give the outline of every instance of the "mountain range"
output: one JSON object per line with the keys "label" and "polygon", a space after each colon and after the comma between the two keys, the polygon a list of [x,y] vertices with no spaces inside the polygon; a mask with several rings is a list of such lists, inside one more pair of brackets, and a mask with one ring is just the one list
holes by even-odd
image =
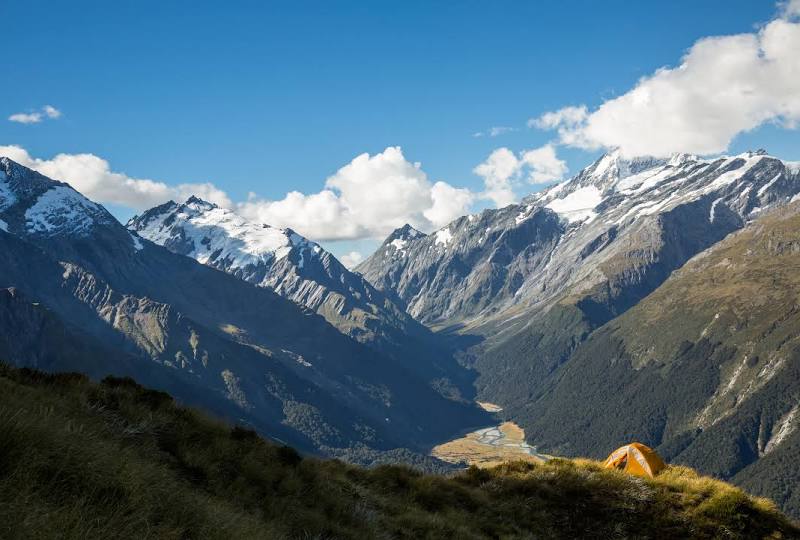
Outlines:
{"label": "mountain range", "polygon": [[132,218],[127,224],[129,230],[177,254],[189,256],[202,263],[237,277],[255,286],[268,289],[316,312],[343,333],[396,360],[427,380],[444,395],[460,400],[474,396],[469,373],[459,367],[453,358],[452,351],[426,327],[418,322],[360,275],[349,271],[330,253],[317,244],[288,229],[284,230],[248,221],[233,212],[192,196],[182,205],[171,201]]}
{"label": "mountain range", "polygon": [[121,225],[105,209],[70,188],[3,158],[0,164],[0,322],[7,336],[0,341],[0,352],[10,363],[43,369],[126,375],[303,450],[363,463],[402,461],[441,471],[444,465],[425,455],[434,444],[495,421],[472,404],[475,398],[502,406],[500,418],[518,423],[539,451],[561,456],[605,457],[609,450],[633,439],[652,446],[670,462],[686,464],[774,499],[789,514],[800,517],[800,482],[795,465],[800,457],[800,358],[798,354],[800,280],[800,166],[759,151],[708,159],[680,153],[667,158],[627,157],[614,150],[571,178],[527,197],[520,203],[465,216],[428,235],[407,225],[394,231],[370,257],[351,272],[319,245],[292,231],[254,222],[196,197],[155,207]]}
{"label": "mountain range", "polygon": [[[87,199],[67,185],[47,178],[4,157],[0,161],[0,285],[7,289],[1,320],[31,347],[10,344],[7,361],[17,365],[129,376],[175,395],[179,399],[242,423],[304,450],[371,461],[386,452],[414,455],[448,435],[486,421],[484,414],[469,402],[448,399],[407,365],[343,334],[312,311],[273,292],[174,253],[127,230],[101,206]],[[32,354],[34,347],[49,347],[55,354]],[[434,461],[419,454],[415,459],[427,465]]]}
{"label": "mountain range", "polygon": [[799,515],[796,442],[800,393],[792,334],[800,330],[792,318],[797,306],[792,254],[799,232],[795,200],[800,189],[800,167],[759,151],[713,159],[678,154],[668,159],[640,158],[626,159],[618,152],[610,152],[569,180],[526,198],[522,203],[461,218],[430,235],[409,237],[399,230],[356,269],[377,287],[393,295],[413,316],[444,332],[476,336],[482,341],[464,352],[477,374],[478,397],[504,406],[502,415],[519,423],[539,450],[567,456],[584,455],[599,458],[618,443],[634,438],[654,447],[670,459],[691,464],[775,498],[795,515]]}

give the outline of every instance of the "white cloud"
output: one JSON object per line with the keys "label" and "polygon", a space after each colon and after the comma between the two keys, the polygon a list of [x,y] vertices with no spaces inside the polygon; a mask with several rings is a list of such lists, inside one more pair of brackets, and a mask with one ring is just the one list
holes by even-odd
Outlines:
{"label": "white cloud", "polygon": [[505,126],[495,126],[490,128],[484,132],[477,132],[473,134],[473,137],[479,137],[488,136],[493,138],[507,133],[518,131],[518,129],[513,127]]}
{"label": "white cloud", "polygon": [[797,127],[800,116],[800,26],[789,19],[800,14],[800,0],[793,0],[782,5],[783,18],[772,21],[757,32],[701,39],[690,48],[678,67],[660,69],[650,76],[641,79],[633,89],[590,112],[584,107],[570,107],[546,114],[532,121],[531,125],[546,129],[558,129],[561,143],[588,149],[619,147],[624,154],[664,156],[677,152],[713,154],[725,151],[736,135],[770,122],[792,129]]}
{"label": "white cloud", "polygon": [[307,195],[297,191],[289,192],[282,200],[272,201],[253,196],[249,200],[238,205],[238,212],[246,218],[256,222],[269,224],[278,227],[290,227],[307,237],[317,240],[340,239],[353,239],[366,236],[366,232],[356,223],[351,220],[346,206],[336,193],[330,190],[323,190],[317,193]]}
{"label": "white cloud", "polygon": [[531,169],[528,178],[530,183],[538,184],[551,182],[562,178],[568,170],[566,162],[557,158],[556,151],[553,145],[548,144],[539,148],[523,152],[520,160]]}
{"label": "white cloud", "polygon": [[518,158],[513,151],[504,147],[494,150],[486,160],[472,171],[483,178],[485,187],[481,197],[493,201],[498,208],[516,202],[514,188],[525,176],[529,182],[536,184],[550,182],[561,178],[568,170],[565,162],[557,158],[555,148],[549,144],[536,149],[523,151]]}
{"label": "white cloud", "polygon": [[345,254],[340,257],[340,260],[346,268],[351,269],[358,265],[364,259],[363,255],[359,252],[355,251],[350,252]]}
{"label": "white cloud", "polygon": [[33,124],[42,122],[45,118],[54,119],[58,119],[62,115],[61,111],[50,105],[45,105],[41,110],[29,112],[30,113],[16,113],[8,117],[8,120],[12,122],[26,124]]}
{"label": "white cloud", "polygon": [[492,200],[497,207],[503,207],[513,203],[516,199],[513,189],[513,182],[518,174],[520,165],[519,161],[513,152],[507,148],[503,147],[493,151],[485,161],[474,168],[473,172],[483,178],[485,186],[483,197]]}
{"label": "white cloud", "polygon": [[527,123],[528,127],[536,127],[542,129],[553,129],[562,126],[573,127],[583,122],[589,114],[586,106],[580,106],[578,107],[572,106],[566,107],[556,111],[548,112],[537,118],[530,119]]}
{"label": "white cloud", "polygon": [[102,203],[111,203],[139,210],[144,210],[171,199],[184,200],[193,194],[220,205],[230,207],[232,203],[225,193],[209,183],[169,185],[165,183],[148,179],[132,178],[122,173],[111,171],[109,163],[105,160],[92,154],[59,154],[51,159],[41,159],[32,157],[26,150],[18,146],[0,146],[0,156],[6,156],[20,164],[37,171],[51,178],[66,182],[89,198]]}
{"label": "white cloud", "polygon": [[109,162],[92,154],[60,154],[50,159],[33,158],[24,148],[17,146],[0,146],[0,154],[52,178],[66,182],[91,199],[103,203],[111,203],[141,211],[170,200],[183,201],[192,194],[224,207],[233,208],[249,219],[279,227],[290,227],[317,241],[383,237],[407,222],[422,230],[434,230],[467,213],[475,195],[467,189],[457,188],[440,181],[432,184],[419,164],[406,161],[399,147],[389,147],[384,152],[371,156],[364,154],[358,156],[327,179],[324,189],[316,193],[306,194],[294,191],[277,201],[259,199],[252,193],[246,202],[234,204],[225,192],[210,183],[188,183],[172,185],[156,180],[131,177],[123,173],[112,171]]}
{"label": "white cloud", "polygon": [[440,181],[434,184],[431,189],[432,206],[423,212],[424,217],[437,228],[448,223],[457,217],[464,215],[475,200],[475,196],[469,189],[463,188],[456,188],[444,182]]}
{"label": "white cloud", "polygon": [[563,174],[567,169],[550,145],[525,152],[518,156],[506,148],[496,149],[484,163],[475,168],[475,172],[484,177],[485,190],[479,193],[441,181],[431,182],[419,163],[408,162],[399,147],[390,147],[375,155],[361,154],[329,177],[320,191],[308,194],[293,190],[277,201],[262,199],[251,193],[246,201],[237,203],[212,183],[185,183],[176,185],[145,178],[137,178],[112,170],[108,161],[92,154],[59,154],[49,159],[34,158],[21,146],[0,146],[0,154],[52,178],[67,182],[91,199],[103,203],[109,203],[141,211],[170,200],[182,201],[193,195],[234,210],[250,220],[278,227],[289,227],[316,241],[367,239],[382,239],[396,228],[408,223],[421,230],[432,231],[469,212],[477,199],[490,199],[499,207],[515,202],[514,185],[525,179],[533,183],[549,181]]}
{"label": "white cloud", "polygon": [[38,112],[31,113],[19,113],[13,114],[7,118],[12,122],[24,124],[31,124],[38,123],[42,121],[42,114]]}
{"label": "white cloud", "polygon": [[436,229],[468,211],[473,196],[467,190],[455,188],[443,182],[431,183],[419,164],[407,161],[399,147],[388,147],[382,152],[372,156],[366,153],[359,155],[326,180],[325,188],[318,193],[306,194],[293,191],[280,200],[272,201],[253,197],[238,206],[238,211],[248,219],[280,227],[290,227],[307,236],[319,241],[364,238],[382,238],[396,228],[408,223],[422,230]]}
{"label": "white cloud", "polygon": [[61,111],[50,105],[46,105],[41,109],[47,117],[53,119],[59,119],[62,115]]}

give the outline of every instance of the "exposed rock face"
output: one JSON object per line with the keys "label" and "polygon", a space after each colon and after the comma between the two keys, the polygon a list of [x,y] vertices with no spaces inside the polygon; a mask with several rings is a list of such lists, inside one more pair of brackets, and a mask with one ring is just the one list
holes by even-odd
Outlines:
{"label": "exposed rock face", "polygon": [[460,218],[433,234],[404,240],[402,250],[395,247],[397,232],[356,269],[380,289],[396,293],[416,318],[433,325],[461,323],[470,328],[491,324],[504,326],[522,311],[543,310],[562,298],[592,298],[585,309],[599,320],[623,311],[660,283],[672,271],[697,252],[713,244],[769,206],[785,202],[799,191],[798,169],[759,152],[705,161],[689,155],[677,155],[669,159],[640,158],[626,161],[616,153],[606,155],[572,179],[530,197],[521,204]]}
{"label": "exposed rock face", "polygon": [[513,205],[504,209],[460,218],[434,234],[405,239],[399,249],[397,237],[402,235],[402,229],[397,231],[368,259],[356,269],[380,289],[394,292],[405,304],[412,315],[430,324],[463,320],[513,300],[526,275],[542,270],[564,229],[556,214],[547,210],[538,209],[522,222],[518,222],[519,209]]}
{"label": "exposed rock face", "polygon": [[357,269],[380,289],[394,292],[413,315],[431,326],[453,328],[486,338],[471,354],[480,374],[477,385],[482,396],[511,410],[536,398],[539,387],[591,331],[633,306],[695,254],[711,246],[769,207],[787,203],[800,189],[799,168],[757,151],[708,161],[683,154],[667,159],[640,158],[626,161],[615,153],[606,155],[573,178],[527,198],[522,204],[463,217],[433,234],[407,241],[400,252],[388,241]]}
{"label": "exposed rock face", "polygon": [[[315,313],[270,291],[173,253],[125,229],[102,207],[85,198],[67,185],[46,178],[5,158],[0,163],[0,287],[13,287],[29,304],[38,303],[55,325],[63,328],[73,341],[93,343],[104,352],[91,355],[91,369],[75,354],[59,360],[58,369],[131,375],[148,384],[167,390],[183,401],[199,405],[305,449],[330,453],[362,447],[380,450],[403,447],[419,450],[442,439],[444,431],[456,433],[459,428],[481,422],[482,415],[475,408],[443,398],[429,384],[393,357],[380,354],[339,332]],[[16,314],[0,320],[24,335],[33,335],[40,324],[23,304],[10,302]],[[32,349],[14,351],[15,364],[45,367]]]}

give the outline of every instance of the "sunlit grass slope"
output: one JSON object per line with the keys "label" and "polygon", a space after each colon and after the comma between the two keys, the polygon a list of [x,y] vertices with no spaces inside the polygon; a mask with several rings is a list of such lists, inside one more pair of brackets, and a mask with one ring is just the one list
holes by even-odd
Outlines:
{"label": "sunlit grass slope", "polygon": [[596,462],[556,460],[543,464],[515,462],[484,470],[473,468],[450,477],[425,475],[397,465],[366,470],[337,462],[300,457],[294,450],[268,443],[249,430],[227,426],[190,409],[178,407],[167,394],[147,390],[128,379],[107,379],[98,385],[79,375],[50,375],[0,366],[0,538],[568,538],[583,537],[606,538],[794,538],[800,533],[769,501],[754,498],[727,484],[698,476],[687,468],[672,467],[653,481],[601,469]]}

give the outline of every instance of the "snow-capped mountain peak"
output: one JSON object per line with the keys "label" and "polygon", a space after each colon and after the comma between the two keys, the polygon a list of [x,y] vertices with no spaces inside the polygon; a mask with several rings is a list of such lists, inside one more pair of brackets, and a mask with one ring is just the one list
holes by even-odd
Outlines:
{"label": "snow-capped mountain peak", "polygon": [[216,204],[209,202],[193,195],[188,198],[184,204],[188,207],[193,209],[199,212],[210,210],[217,208]]}
{"label": "snow-capped mountain peak", "polygon": [[301,261],[308,256],[315,256],[323,251],[319,246],[294,232],[251,222],[232,211],[193,196],[181,205],[170,201],[128,221],[127,227],[143,237],[179,253],[193,257],[203,264],[209,264],[231,271],[241,271],[248,274],[262,264],[269,265],[286,257],[294,250],[303,250]]}
{"label": "snow-capped mountain peak", "polygon": [[655,167],[662,166],[670,160],[648,156],[643,156],[628,158],[624,157],[618,149],[605,154],[582,172],[579,176],[582,187],[590,183],[602,191],[611,188],[617,182],[630,176]]}
{"label": "snow-capped mountain peak", "polygon": [[0,162],[0,214],[4,214],[2,218],[2,226],[3,230],[21,234],[33,234],[46,237],[55,237],[63,235],[84,236],[88,235],[95,225],[108,225],[116,222],[114,218],[101,206],[91,201],[65,183],[52,180],[16,163],[7,157],[1,157]]}
{"label": "snow-capped mountain peak", "polygon": [[667,165],[674,167],[680,166],[688,162],[696,161],[699,159],[697,155],[686,153],[673,153],[667,162]]}
{"label": "snow-capped mountain peak", "polygon": [[[625,159],[618,151],[607,153],[572,178],[526,198],[524,203],[523,217],[540,205],[551,209],[569,223],[589,223],[601,212],[610,219],[613,214],[620,214],[613,221],[618,222],[635,214],[622,209],[635,207],[644,214],[662,211],[720,190],[728,204],[742,207],[738,212],[744,217],[772,202],[774,198],[767,196],[767,183],[792,173],[790,168],[761,150],[745,152],[734,156],[723,156],[711,159],[702,159],[692,154],[678,153],[666,158],[638,157]],[[735,196],[726,193],[730,185],[733,191],[737,186],[742,188]],[[751,195],[747,186],[751,184],[757,189]],[[751,181],[742,183],[743,179],[752,177]]]}
{"label": "snow-capped mountain peak", "polygon": [[426,236],[426,234],[416,229],[409,224],[406,224],[394,230],[387,238],[384,243],[390,243],[396,240],[405,241],[413,240],[419,238]]}
{"label": "snow-capped mountain peak", "polygon": [[396,229],[385,239],[381,249],[386,251],[388,256],[397,255],[401,256],[405,254],[406,249],[410,242],[426,237],[426,234],[416,229],[408,223]]}
{"label": "snow-capped mountain peak", "polygon": [[[182,205],[171,201],[130,220],[127,227],[141,236],[176,253],[189,256],[202,263],[233,275],[256,286],[268,288],[319,313],[344,332],[357,338],[374,339],[377,332],[390,334],[397,325],[403,327],[416,324],[362,277],[346,269],[331,253],[289,228],[282,229],[249,221],[237,213],[192,196]],[[423,234],[408,229],[407,235]]]}
{"label": "snow-capped mountain peak", "polygon": [[[572,178],[525,198],[521,204],[482,212],[479,219],[459,218],[437,233],[393,252],[386,243],[356,269],[382,290],[395,292],[416,318],[437,323],[456,317],[477,317],[511,308],[523,300],[542,306],[562,292],[574,287],[576,291],[601,284],[604,279],[640,279],[646,273],[639,268],[618,278],[611,270],[625,267],[628,260],[660,268],[654,272],[668,272],[687,255],[714,242],[743,225],[768,208],[786,203],[800,193],[800,167],[756,151],[704,160],[689,154],[676,154],[666,158],[628,158],[615,151],[606,154]],[[691,238],[692,245],[672,246],[661,254],[674,239]],[[683,227],[693,232],[689,237],[683,231]]]}

